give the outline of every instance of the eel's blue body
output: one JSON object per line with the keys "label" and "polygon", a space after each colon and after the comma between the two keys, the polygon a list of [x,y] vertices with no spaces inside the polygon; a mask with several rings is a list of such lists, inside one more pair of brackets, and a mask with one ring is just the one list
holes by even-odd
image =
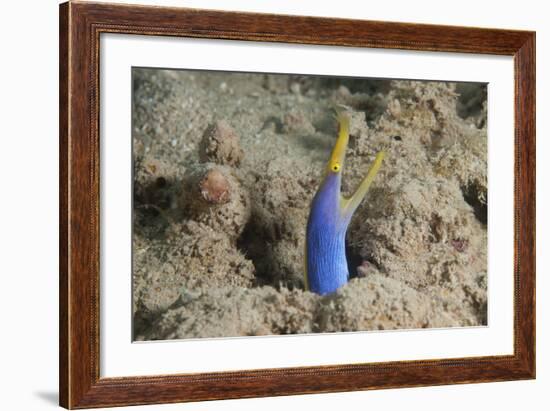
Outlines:
{"label": "eel's blue body", "polygon": [[322,295],[332,292],[348,282],[349,274],[345,250],[345,240],[348,222],[342,218],[340,210],[340,176],[331,172],[323,181],[312,202],[307,227],[306,237],[307,245],[307,270],[309,290]]}
{"label": "eel's blue body", "polygon": [[334,148],[322,182],[311,204],[306,233],[306,273],[305,280],[307,289],[321,295],[332,293],[348,282],[349,274],[346,256],[345,244],[346,232],[354,212],[364,197],[372,181],[379,170],[384,155],[383,151],[378,154],[368,173],[352,197],[345,199],[341,194],[341,177],[345,154],[349,136],[349,118],[341,113],[338,118],[340,127],[339,136]]}

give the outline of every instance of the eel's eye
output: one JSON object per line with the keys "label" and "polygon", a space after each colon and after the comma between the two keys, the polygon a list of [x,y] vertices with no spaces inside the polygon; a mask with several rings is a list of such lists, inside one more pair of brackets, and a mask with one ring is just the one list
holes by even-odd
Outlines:
{"label": "eel's eye", "polygon": [[333,164],[331,168],[333,172],[338,172],[340,169],[340,164],[336,163],[334,164]]}

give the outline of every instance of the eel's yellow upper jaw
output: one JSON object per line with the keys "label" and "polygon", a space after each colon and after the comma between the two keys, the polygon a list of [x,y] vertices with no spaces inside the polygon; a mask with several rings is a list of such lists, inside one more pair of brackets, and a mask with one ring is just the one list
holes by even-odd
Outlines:
{"label": "eel's yellow upper jaw", "polygon": [[345,155],[349,139],[349,116],[344,113],[338,114],[339,131],[338,138],[332,152],[328,166],[327,173],[337,173],[341,172],[344,164]]}

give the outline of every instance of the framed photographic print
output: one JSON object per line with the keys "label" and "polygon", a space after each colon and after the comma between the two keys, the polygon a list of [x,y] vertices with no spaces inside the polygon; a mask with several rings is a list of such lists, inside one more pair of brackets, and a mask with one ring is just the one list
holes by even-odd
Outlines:
{"label": "framed photographic print", "polygon": [[535,378],[535,32],[78,2],[60,5],[60,404],[68,409],[525,379]]}

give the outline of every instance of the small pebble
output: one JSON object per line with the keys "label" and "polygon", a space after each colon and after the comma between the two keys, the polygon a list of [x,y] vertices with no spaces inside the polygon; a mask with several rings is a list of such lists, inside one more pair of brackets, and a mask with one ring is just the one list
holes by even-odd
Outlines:
{"label": "small pebble", "polygon": [[212,162],[223,165],[239,166],[244,154],[243,150],[240,146],[240,138],[230,125],[224,121],[219,121],[208,126],[199,145],[199,156],[202,162]]}
{"label": "small pebble", "polygon": [[290,85],[290,90],[292,93],[297,95],[301,93],[301,87],[299,83],[298,83],[295,82]]}
{"label": "small pebble", "polygon": [[230,189],[229,182],[220,170],[214,168],[208,171],[200,183],[200,189],[202,198],[209,203],[218,204],[227,203],[230,199]]}

